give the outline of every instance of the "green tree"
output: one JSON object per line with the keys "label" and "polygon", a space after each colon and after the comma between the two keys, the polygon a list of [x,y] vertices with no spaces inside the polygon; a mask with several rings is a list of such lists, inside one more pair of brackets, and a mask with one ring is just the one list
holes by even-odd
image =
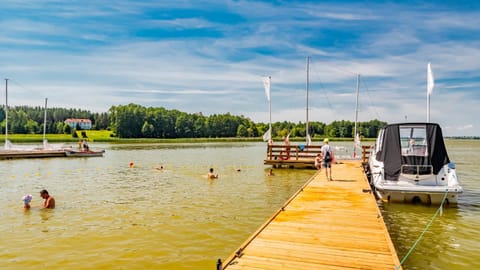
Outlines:
{"label": "green tree", "polygon": [[40,129],[38,123],[35,121],[31,119],[28,119],[27,122],[24,127],[26,133],[30,134],[34,134],[38,133]]}
{"label": "green tree", "polygon": [[142,133],[143,137],[148,138],[152,138],[154,135],[154,126],[146,121],[145,121],[142,127]]}
{"label": "green tree", "polygon": [[72,129],[70,125],[66,124],[64,124],[63,129],[63,134],[70,134],[72,133]]}
{"label": "green tree", "polygon": [[247,127],[246,127],[242,124],[240,124],[237,129],[237,137],[248,137],[248,131]]}

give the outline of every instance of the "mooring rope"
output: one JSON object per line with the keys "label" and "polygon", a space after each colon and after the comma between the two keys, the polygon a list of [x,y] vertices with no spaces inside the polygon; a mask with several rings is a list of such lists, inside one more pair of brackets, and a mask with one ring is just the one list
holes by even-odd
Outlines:
{"label": "mooring rope", "polygon": [[439,207],[420,235],[416,240],[407,253],[405,254],[400,262],[400,265],[396,266],[395,268],[396,270],[400,269],[401,266],[406,260],[409,256],[414,250],[419,242],[420,242],[424,235],[429,229],[433,222],[440,212],[441,214],[443,210],[443,206],[448,194],[448,189],[447,189]]}

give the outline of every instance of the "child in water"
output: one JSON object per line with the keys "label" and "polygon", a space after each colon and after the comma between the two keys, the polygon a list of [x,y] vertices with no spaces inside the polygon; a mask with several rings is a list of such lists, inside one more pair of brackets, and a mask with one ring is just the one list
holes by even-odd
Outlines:
{"label": "child in water", "polygon": [[31,194],[24,195],[22,199],[24,203],[24,209],[27,210],[31,208],[30,203],[33,197]]}

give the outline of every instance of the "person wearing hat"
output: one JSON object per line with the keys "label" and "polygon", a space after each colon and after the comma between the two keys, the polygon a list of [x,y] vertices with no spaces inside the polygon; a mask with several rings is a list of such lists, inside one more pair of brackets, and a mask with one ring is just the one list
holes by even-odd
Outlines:
{"label": "person wearing hat", "polygon": [[25,210],[29,210],[31,208],[30,204],[33,198],[34,197],[30,194],[25,194],[27,195],[23,196],[22,200],[24,203],[24,208]]}
{"label": "person wearing hat", "polygon": [[332,180],[331,172],[331,168],[333,157],[333,152],[332,148],[329,144],[329,139],[327,138],[324,139],[324,144],[321,149],[322,157],[322,167],[325,168],[325,172],[327,180],[330,181]]}

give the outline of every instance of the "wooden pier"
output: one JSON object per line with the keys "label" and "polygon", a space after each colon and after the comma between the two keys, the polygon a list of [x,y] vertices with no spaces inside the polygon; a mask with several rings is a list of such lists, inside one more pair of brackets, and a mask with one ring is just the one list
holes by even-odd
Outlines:
{"label": "wooden pier", "polygon": [[226,269],[360,269],[395,269],[400,263],[378,206],[363,171],[361,161],[345,161],[333,165],[332,171],[333,181],[327,181],[323,170],[317,173],[268,220],[227,259],[217,268]]}
{"label": "wooden pier", "polygon": [[0,150],[0,160],[5,159],[13,159],[34,158],[41,158],[62,157],[66,157],[66,155],[64,150]]}

